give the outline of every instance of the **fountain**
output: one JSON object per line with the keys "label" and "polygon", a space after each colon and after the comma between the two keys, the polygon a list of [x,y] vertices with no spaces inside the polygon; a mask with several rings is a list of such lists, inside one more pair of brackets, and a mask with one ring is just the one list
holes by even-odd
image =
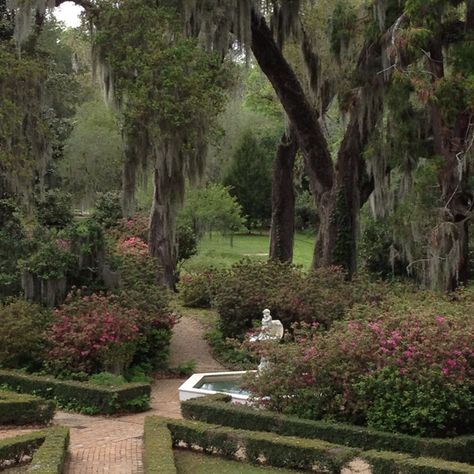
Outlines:
{"label": "fountain", "polygon": [[[194,374],[179,387],[179,397],[181,401],[213,394],[218,393],[224,393],[232,396],[232,402],[243,404],[247,403],[250,395],[250,393],[241,388],[242,384],[243,376],[248,371],[229,371],[225,372],[199,373]],[[284,332],[283,324],[278,320],[273,320],[269,309],[264,309],[260,330],[258,334],[250,338],[250,342],[257,343],[268,341],[278,341],[282,339]],[[258,373],[269,367],[269,361],[263,356],[258,367]]]}

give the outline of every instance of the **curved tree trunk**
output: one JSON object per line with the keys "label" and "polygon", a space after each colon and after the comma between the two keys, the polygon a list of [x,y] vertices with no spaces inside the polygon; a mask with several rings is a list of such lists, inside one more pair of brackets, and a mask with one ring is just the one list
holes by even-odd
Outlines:
{"label": "curved tree trunk", "polygon": [[[317,119],[318,117],[307,98],[299,81],[278,47],[264,18],[253,11],[252,18],[252,50],[262,70],[272,84],[295,132],[299,146],[303,154],[312,192],[321,222],[313,259],[313,267],[341,265],[351,274],[356,271],[357,254],[356,250],[358,227],[358,217],[360,208],[371,193],[366,188],[369,183],[362,154],[371,133],[381,114],[381,103],[377,102],[369,109],[360,97],[356,99],[351,114],[351,119],[340,148],[336,167],[334,167],[327,144]],[[360,55],[358,68],[373,72],[374,61],[379,58],[379,49],[371,45],[366,45]],[[379,79],[374,72],[370,77],[374,77],[374,88]]]}
{"label": "curved tree trunk", "polygon": [[279,144],[274,165],[272,187],[272,219],[271,224],[270,247],[269,255],[271,259],[283,262],[292,262],[293,256],[294,233],[295,229],[295,196],[293,180],[295,159],[298,147],[294,132],[291,128],[290,131],[284,133]]}

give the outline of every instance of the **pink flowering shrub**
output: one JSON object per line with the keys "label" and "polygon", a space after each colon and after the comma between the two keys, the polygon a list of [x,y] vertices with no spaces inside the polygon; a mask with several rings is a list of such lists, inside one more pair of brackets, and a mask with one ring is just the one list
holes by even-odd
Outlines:
{"label": "pink flowering shrub", "polygon": [[118,242],[116,250],[119,255],[137,257],[146,257],[149,253],[149,249],[147,244],[143,240],[138,237],[130,237]]}
{"label": "pink flowering shrub", "polygon": [[125,308],[119,304],[114,297],[101,295],[83,296],[76,295],[75,297],[70,296],[66,304],[55,311],[55,320],[49,332],[48,337],[50,348],[46,356],[46,363],[49,369],[58,374],[66,374],[70,372],[85,372],[90,374],[105,371],[116,373],[122,373],[131,363],[136,350],[136,344],[139,334],[139,329],[136,321],[138,317],[137,311]]}
{"label": "pink flowering shrub", "polygon": [[[378,429],[427,436],[452,435],[473,432],[474,420],[474,323],[469,315],[461,316],[435,313],[436,302],[423,302],[410,309],[410,300],[393,298],[384,308],[378,308],[378,317],[373,318],[372,313],[377,312],[372,305],[364,305],[371,317],[345,320],[335,324],[328,332],[321,332],[317,326],[307,327],[297,333],[296,342],[271,346],[263,349],[274,362],[273,368],[248,382],[252,392],[259,397],[267,397],[266,402],[271,409],[314,419],[324,418],[367,425]],[[363,312],[360,306],[355,312],[361,317]]]}

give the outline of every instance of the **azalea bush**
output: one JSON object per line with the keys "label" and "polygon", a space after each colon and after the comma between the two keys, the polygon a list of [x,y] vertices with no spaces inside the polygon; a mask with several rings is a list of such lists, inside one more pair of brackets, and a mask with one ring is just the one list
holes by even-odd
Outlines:
{"label": "azalea bush", "polygon": [[136,310],[125,308],[119,304],[116,297],[103,295],[82,296],[80,294],[70,295],[67,303],[55,311],[55,321],[48,335],[51,346],[46,355],[46,365],[54,374],[64,374],[70,372],[83,372],[91,374],[106,371],[114,373],[122,373],[132,362],[139,336],[139,328],[137,322],[139,316]]}
{"label": "azalea bush", "polygon": [[256,397],[262,397],[271,409],[313,419],[329,419],[366,425],[383,430],[426,436],[439,436],[460,434],[471,432],[474,425],[474,323],[466,314],[472,314],[472,303],[467,299],[453,302],[431,293],[426,299],[408,294],[395,296],[377,308],[372,305],[360,305],[352,310],[351,318],[337,323],[328,331],[322,331],[319,325],[306,326],[296,332],[296,342],[259,348],[274,362],[271,368],[249,382],[249,386]]}

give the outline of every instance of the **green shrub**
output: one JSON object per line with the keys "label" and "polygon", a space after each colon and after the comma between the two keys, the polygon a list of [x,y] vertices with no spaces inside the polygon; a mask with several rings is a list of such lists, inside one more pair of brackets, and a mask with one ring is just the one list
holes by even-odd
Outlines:
{"label": "green shrub", "polygon": [[178,263],[188,259],[197,254],[198,239],[196,234],[193,230],[191,226],[184,224],[179,224],[177,228],[178,259]]}
{"label": "green shrub", "polygon": [[151,388],[149,384],[134,383],[112,387],[103,387],[85,382],[59,380],[52,377],[28,375],[12,371],[0,370],[0,384],[18,392],[33,394],[48,399],[54,400],[63,408],[88,414],[110,414],[124,412],[134,412],[148,410]]}
{"label": "green shrub", "polygon": [[39,306],[20,299],[9,300],[4,306],[0,306],[0,365],[7,368],[26,368],[32,370],[41,369],[44,351],[47,345],[46,332],[52,321],[52,314]]}
{"label": "green shrub", "polygon": [[32,460],[28,467],[27,472],[35,472],[41,474],[61,474],[64,470],[64,468],[69,440],[69,429],[64,427],[56,427],[33,432],[29,434],[21,435],[12,438],[0,440],[0,469],[9,462],[21,460],[26,456],[32,456]]}
{"label": "green shrub", "polygon": [[254,320],[261,320],[261,311],[265,308],[270,308],[273,318],[281,320],[286,329],[296,322],[316,323],[323,328],[329,328],[334,321],[340,320],[355,302],[381,298],[382,287],[372,285],[362,278],[351,283],[346,281],[346,276],[339,268],[324,268],[305,273],[301,268],[275,262],[253,262],[249,260],[243,260],[220,274],[215,286],[215,295],[214,302],[220,317],[220,329],[225,337],[242,338],[246,331],[251,328]]}
{"label": "green shrub", "polygon": [[211,306],[213,281],[215,277],[215,270],[210,269],[210,270],[197,273],[190,273],[181,277],[178,287],[184,306],[195,308],[210,308]]}
{"label": "green shrub", "polygon": [[64,469],[69,441],[69,429],[64,427],[55,427],[46,433],[45,439],[41,446],[35,453],[31,462],[28,472],[32,472],[42,474],[61,474],[64,470]]}
{"label": "green shrub", "polygon": [[113,374],[108,372],[101,372],[93,375],[88,378],[88,382],[94,385],[103,386],[118,386],[123,385],[127,383],[124,377],[120,375]]}
{"label": "green shrub", "polygon": [[93,214],[94,219],[106,228],[108,228],[116,225],[122,217],[122,210],[120,194],[117,192],[112,192],[101,193],[99,194],[95,204],[95,208]]}
{"label": "green shrub", "polygon": [[48,424],[53,418],[55,410],[55,406],[54,402],[45,400],[31,395],[19,394],[15,392],[0,390],[0,424],[13,424],[17,425],[38,424]]}
{"label": "green shrub", "polygon": [[219,426],[199,422],[175,420],[167,420],[166,424],[171,432],[174,445],[182,442],[189,446],[200,446],[206,451],[223,455],[227,457],[233,457],[243,446],[248,462],[258,462],[262,455],[269,466],[311,470],[315,463],[326,472],[338,473],[345,464],[357,456],[359,450],[336,445],[323,441],[280,436],[270,433],[266,433],[236,430]]}
{"label": "green shrub", "polygon": [[145,474],[176,474],[176,466],[175,468],[171,434],[164,421],[155,417],[146,417],[144,428],[144,468]]}
{"label": "green shrub", "polygon": [[424,438],[394,433],[380,431],[360,426],[321,421],[316,421],[280,414],[266,410],[253,408],[249,406],[230,404],[231,396],[219,394],[185,401],[180,404],[183,417],[209,423],[217,423],[234,428],[256,431],[268,431],[282,435],[295,436],[305,438],[318,438],[333,443],[352,446],[366,450],[374,449],[398,451],[416,456],[431,457],[466,463],[474,463],[474,436],[463,436],[452,438]]}
{"label": "green shrub", "polygon": [[59,229],[65,228],[73,220],[72,207],[72,199],[71,195],[60,190],[56,189],[46,191],[42,197],[36,202],[36,214],[38,222],[41,226],[51,227]]}

